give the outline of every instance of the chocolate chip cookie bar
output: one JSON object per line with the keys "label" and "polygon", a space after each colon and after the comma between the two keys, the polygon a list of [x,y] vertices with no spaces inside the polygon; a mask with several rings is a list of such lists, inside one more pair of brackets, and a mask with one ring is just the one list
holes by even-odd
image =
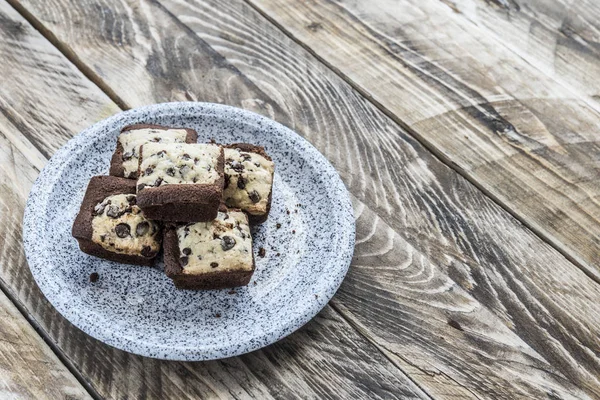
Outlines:
{"label": "chocolate chip cookie bar", "polygon": [[166,126],[143,124],[137,124],[128,126],[122,129],[117,140],[116,152],[112,156],[109,175],[133,179],[137,179],[138,175],[139,157],[139,147],[145,143],[196,143],[197,139],[197,133],[194,129],[165,127]]}
{"label": "chocolate chip cookie bar", "polygon": [[223,197],[225,204],[229,207],[238,208],[248,213],[250,224],[258,224],[264,222],[267,218],[270,210],[274,169],[274,163],[266,153],[263,147],[242,143],[226,145],[224,150],[225,162],[224,170],[225,174],[225,183]]}
{"label": "chocolate chip cookie bar", "polygon": [[139,176],[137,182],[137,203],[149,219],[178,222],[199,222],[213,220],[217,215],[222,196],[224,177],[223,167],[224,163],[223,149],[219,146],[214,144],[156,143],[148,143],[141,146],[140,153]]}
{"label": "chocolate chip cookie bar", "polygon": [[89,183],[79,213],[74,222],[72,229],[72,235],[78,240],[80,249],[87,254],[117,262],[140,265],[152,265],[161,245],[161,230],[159,225],[155,222],[146,218],[136,203],[136,184],[134,180],[110,176],[94,176]]}
{"label": "chocolate chip cookie bar", "polygon": [[165,233],[164,250],[165,273],[174,281],[176,288],[197,290],[206,289],[219,289],[247,285],[255,269],[252,247],[252,240],[247,215],[239,210],[229,209],[222,207],[214,221],[168,226]]}

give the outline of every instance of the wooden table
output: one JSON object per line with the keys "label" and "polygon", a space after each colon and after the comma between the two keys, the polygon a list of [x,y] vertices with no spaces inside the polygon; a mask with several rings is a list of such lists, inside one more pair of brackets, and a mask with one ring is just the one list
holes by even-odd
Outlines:
{"label": "wooden table", "polygon": [[[0,399],[43,399],[331,398],[508,399],[600,398],[600,3],[594,0],[232,0],[0,0]],[[193,363],[160,361],[121,352],[86,336],[58,314],[39,291],[25,262],[21,234],[22,215],[29,189],[46,160],[71,137],[89,125],[124,109],[165,101],[203,101],[229,104],[258,112],[291,127],[317,147],[335,166],[351,193],[357,220],[357,242],[351,270],[335,298],[316,318],[293,335],[260,351],[225,360]]]}

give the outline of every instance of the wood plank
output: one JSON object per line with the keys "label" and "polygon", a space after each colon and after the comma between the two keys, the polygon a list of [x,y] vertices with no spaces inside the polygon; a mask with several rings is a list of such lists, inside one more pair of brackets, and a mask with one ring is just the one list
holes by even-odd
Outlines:
{"label": "wood plank", "polygon": [[[34,179],[45,161],[41,152],[50,152],[91,122],[86,118],[99,118],[99,110],[118,111],[116,105],[111,101],[5,3],[0,2],[0,52],[4,57],[3,73],[13,76],[0,90],[0,130],[10,142],[12,153],[21,154],[12,161],[0,163],[0,240],[3,244],[0,254],[0,285],[13,294],[14,300],[25,306],[52,340],[56,341],[65,356],[101,396],[111,398],[290,398],[298,397],[321,398],[341,396],[347,398],[428,398],[425,394],[408,379],[374,346],[363,338],[331,308],[327,307],[312,321],[299,331],[269,348],[240,357],[205,363],[166,362],[137,356],[111,348],[83,334],[57,313],[39,291],[26,265],[21,240],[21,219],[25,200]],[[39,94],[52,89],[54,103],[51,108],[35,101]],[[19,24],[18,38],[5,27]],[[45,58],[54,60],[43,70],[38,69]],[[18,93],[22,101],[14,102],[13,93]],[[26,80],[27,76],[36,77],[35,84]],[[39,150],[29,143],[27,137],[37,144]],[[63,129],[46,130],[46,125]],[[77,112],[69,112],[78,106]]]}
{"label": "wood plank", "polygon": [[[586,393],[598,394],[597,340],[593,333],[600,326],[597,312],[592,306],[599,297],[598,286],[577,269],[434,157],[333,74],[275,30],[264,19],[237,1],[219,5],[197,2],[192,5],[209,4],[209,17],[194,15],[190,17],[206,21],[202,28],[213,32],[220,42],[211,46],[227,56],[238,68],[229,67],[230,73],[258,86],[254,100],[245,105],[270,104],[262,111],[296,128],[334,162],[356,198],[360,240],[351,272],[334,306],[356,327],[434,397],[476,398],[494,394],[500,398],[561,396],[586,398]],[[99,13],[93,2],[79,7],[75,25],[62,16],[70,8],[60,1],[45,9],[27,1],[25,7],[67,47],[79,55],[85,53],[86,40],[93,40],[102,54],[79,57],[79,61],[105,71],[104,59],[128,60],[117,75],[101,75],[104,82],[131,105],[138,95],[120,89],[119,83],[135,70],[142,77],[147,58],[162,48],[160,43],[203,42],[198,39],[183,39],[190,31],[170,18],[154,2],[142,2],[128,8],[119,3],[102,3],[107,9]],[[192,98],[218,97],[190,74],[183,80],[174,59],[184,59],[198,48],[181,46],[165,62],[164,75],[152,77],[160,87],[177,84]],[[146,49],[146,57],[132,57],[133,50],[110,38],[123,38],[122,32],[155,32],[152,43],[159,49]],[[125,7],[116,20],[113,14],[110,18],[111,33],[95,28],[103,25],[92,20],[93,16],[109,14],[120,7]],[[177,98],[176,92],[169,98],[155,96],[142,102],[163,101]],[[203,57],[213,57],[213,49]],[[194,75],[205,73],[199,68]]]}
{"label": "wood plank", "polygon": [[[386,222],[392,220],[398,231],[413,230],[406,240],[419,245],[417,250],[396,238],[391,241],[411,255],[420,254],[423,259],[432,259],[442,268],[432,267],[444,282],[456,281],[464,289],[477,294],[476,298],[500,316],[500,322],[489,322],[491,326],[507,326],[535,347],[558,364],[565,365],[566,358],[550,356],[541,337],[545,335],[540,328],[534,336],[541,335],[535,340],[528,334],[537,323],[535,318],[522,318],[524,308],[536,314],[534,306],[541,291],[536,285],[561,287],[561,280],[541,282],[528,286],[532,294],[524,296],[515,287],[514,276],[525,277],[546,264],[552,265],[552,253],[545,249],[543,259],[532,262],[529,245],[540,248],[534,237],[529,236],[525,247],[510,250],[509,272],[500,267],[508,263],[504,257],[505,250],[494,244],[512,242],[504,233],[483,236],[482,232],[490,227],[507,227],[511,233],[515,224],[501,218],[489,220],[488,203],[482,203],[477,196],[469,197],[477,206],[467,210],[448,209],[446,204],[453,204],[473,188],[463,183],[455,187],[447,183],[454,180],[448,171],[438,172],[439,163],[419,154],[421,161],[435,171],[409,170],[404,174],[392,170],[402,169],[411,157],[386,154],[377,161],[361,154],[355,157],[355,142],[365,147],[366,153],[406,138],[389,121],[369,108],[350,89],[296,45],[278,32],[253,11],[239,2],[229,2],[225,5],[206,1],[165,1],[164,5],[255,82],[271,97],[281,101],[281,109],[293,111],[295,125],[333,160],[353,192],[368,200],[369,206],[375,208]],[[436,353],[422,344],[416,344],[413,348],[414,359],[420,360],[422,371],[397,357],[397,362],[413,373],[430,394],[445,396],[452,393],[464,396],[471,394],[439,372],[448,370],[448,361],[469,347],[462,344],[451,350],[442,362],[424,357],[424,352]],[[370,280],[368,272],[356,280],[356,288],[343,284],[340,297],[348,294],[354,304],[353,315],[361,314],[355,321],[371,327],[374,320],[381,320],[375,310],[381,306],[376,302],[369,300],[375,291],[398,307],[389,314],[400,313],[411,301],[400,300],[388,293],[395,291],[379,280]],[[381,261],[375,255],[380,254],[381,259],[399,268],[405,266],[399,254],[389,254],[389,243],[397,234],[369,210],[365,214],[365,232],[378,232],[367,240],[368,245],[357,247],[356,259],[366,253],[367,264]],[[446,188],[448,197],[433,207],[438,223],[424,230],[422,215],[432,215],[431,205],[414,206],[416,198],[429,198],[431,192],[445,192],[437,188],[415,192],[416,183],[402,183],[403,178],[419,172],[424,176],[432,175]],[[447,245],[429,247],[420,243],[428,234],[444,243],[439,232],[439,226],[453,225],[454,249],[449,255]],[[402,333],[384,341],[391,354],[401,354],[417,341],[409,334]],[[378,337],[372,337],[373,341],[380,343],[393,332],[401,331],[408,318],[403,314],[403,318],[387,320],[377,329]],[[447,334],[448,326],[457,326],[464,330],[464,322],[457,323],[445,313],[439,313],[440,320],[429,327],[430,331],[438,330],[442,335]],[[384,182],[394,182],[391,188],[383,189],[374,184],[365,191],[366,176],[381,177]],[[487,315],[473,315],[472,325],[479,332],[489,330],[485,323]],[[460,237],[480,238],[487,249],[482,249],[473,243],[474,250],[460,241]],[[592,361],[590,375],[584,374],[579,379],[585,383],[588,376],[596,376],[598,370],[597,361]],[[464,358],[450,376],[461,375],[469,361]],[[479,216],[449,222],[446,214]],[[456,254],[471,254],[470,262],[456,261]],[[423,292],[421,302],[437,307],[428,294]],[[556,312],[555,307],[548,314],[562,320],[566,316]],[[366,308],[361,303],[372,305],[371,311],[361,313],[354,311]],[[398,197],[393,186],[403,195],[396,203],[386,200]],[[417,327],[422,324],[417,312],[413,315]],[[529,271],[521,269],[523,261],[533,267]],[[592,333],[587,342],[595,348],[595,339]],[[371,266],[364,269],[375,274],[380,270]],[[436,277],[428,282],[435,293]],[[490,276],[479,275],[481,270],[490,270]],[[578,272],[572,278],[585,280],[582,274]],[[496,281],[497,276],[508,275],[503,282]],[[413,154],[414,149],[405,148],[403,154]],[[459,296],[447,303],[461,302]],[[404,219],[398,222],[397,209]],[[384,270],[391,267],[385,264],[378,266]],[[385,159],[390,165],[382,165],[381,158]],[[542,303],[547,304],[548,299],[543,296]],[[433,380],[426,374],[435,375]],[[567,365],[567,370],[576,371]],[[487,372],[486,378],[494,374]],[[384,137],[379,139],[375,132]],[[356,296],[359,291],[364,294]]]}
{"label": "wood plank", "polygon": [[600,191],[597,174],[600,169],[598,138],[600,127],[596,104],[588,102],[576,89],[558,83],[508,49],[484,31],[465,20],[437,0],[416,1],[412,0],[336,1],[297,1],[248,0],[258,9],[340,74],[438,156],[496,200],[523,222],[600,282],[600,206],[597,201]]}
{"label": "wood plank", "polygon": [[[37,400],[65,398],[74,399],[91,399],[88,393],[56,356],[9,300],[4,293],[0,291],[0,343],[0,398],[7,400],[16,399],[33,399]],[[0,157],[12,156],[7,151],[11,146],[3,146],[1,152]],[[0,137],[0,142],[4,145],[3,138]]]}
{"label": "wood plank", "polygon": [[584,95],[596,102],[600,99],[600,83],[597,78],[600,73],[600,48],[598,44],[598,32],[600,28],[600,4],[593,0],[567,1],[563,0],[493,1],[469,0],[441,0],[463,17],[483,28],[520,56],[548,75],[571,86]]}

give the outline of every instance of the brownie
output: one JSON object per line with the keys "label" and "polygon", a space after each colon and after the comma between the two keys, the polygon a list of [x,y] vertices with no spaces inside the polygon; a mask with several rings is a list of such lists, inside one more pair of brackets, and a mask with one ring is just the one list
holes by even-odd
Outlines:
{"label": "brownie", "polygon": [[225,166],[224,164],[225,182],[223,196],[223,200],[228,207],[238,208],[247,213],[251,224],[260,224],[266,220],[271,207],[272,189],[274,169],[274,163],[262,147],[244,143],[238,143],[224,146]]}
{"label": "brownie", "polygon": [[255,269],[254,258],[252,250],[252,240],[247,215],[240,210],[221,208],[216,218],[212,221],[187,224],[170,224],[165,230],[164,253],[165,273],[174,281],[176,288],[198,290],[219,289],[247,285]]}
{"label": "brownie", "polygon": [[137,182],[137,203],[149,219],[176,222],[199,222],[212,220],[216,217],[222,197],[224,178],[223,167],[224,163],[223,150],[220,146],[214,144],[156,143],[148,143],[141,146],[140,153],[139,176]]}
{"label": "brownie", "polygon": [[117,262],[140,265],[152,265],[161,245],[161,228],[156,222],[147,219],[136,204],[136,181],[128,179],[110,176],[95,176],[90,180],[79,211],[72,228],[72,235],[78,240],[80,249],[87,254]]}
{"label": "brownie", "polygon": [[139,148],[142,144],[150,142],[163,143],[196,143],[197,139],[197,131],[187,128],[178,128],[147,124],[138,124],[127,126],[122,129],[117,140],[117,146],[111,160],[109,175],[137,179],[138,175],[138,168]]}

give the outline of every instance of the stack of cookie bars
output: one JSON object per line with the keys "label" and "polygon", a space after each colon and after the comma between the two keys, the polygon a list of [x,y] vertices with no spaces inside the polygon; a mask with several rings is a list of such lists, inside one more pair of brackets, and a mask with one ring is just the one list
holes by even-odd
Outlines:
{"label": "stack of cookie bars", "polygon": [[131,125],[122,129],[118,137],[116,149],[111,161],[109,176],[96,176],[91,178],[78,215],[74,222],[72,232],[83,252],[98,257],[122,263],[141,265],[153,265],[162,247],[164,255],[165,272],[179,289],[216,289],[247,285],[255,269],[250,225],[262,223],[267,219],[271,204],[274,164],[262,147],[243,143],[226,145],[197,143],[197,134],[193,129],[168,127],[156,125]]}

